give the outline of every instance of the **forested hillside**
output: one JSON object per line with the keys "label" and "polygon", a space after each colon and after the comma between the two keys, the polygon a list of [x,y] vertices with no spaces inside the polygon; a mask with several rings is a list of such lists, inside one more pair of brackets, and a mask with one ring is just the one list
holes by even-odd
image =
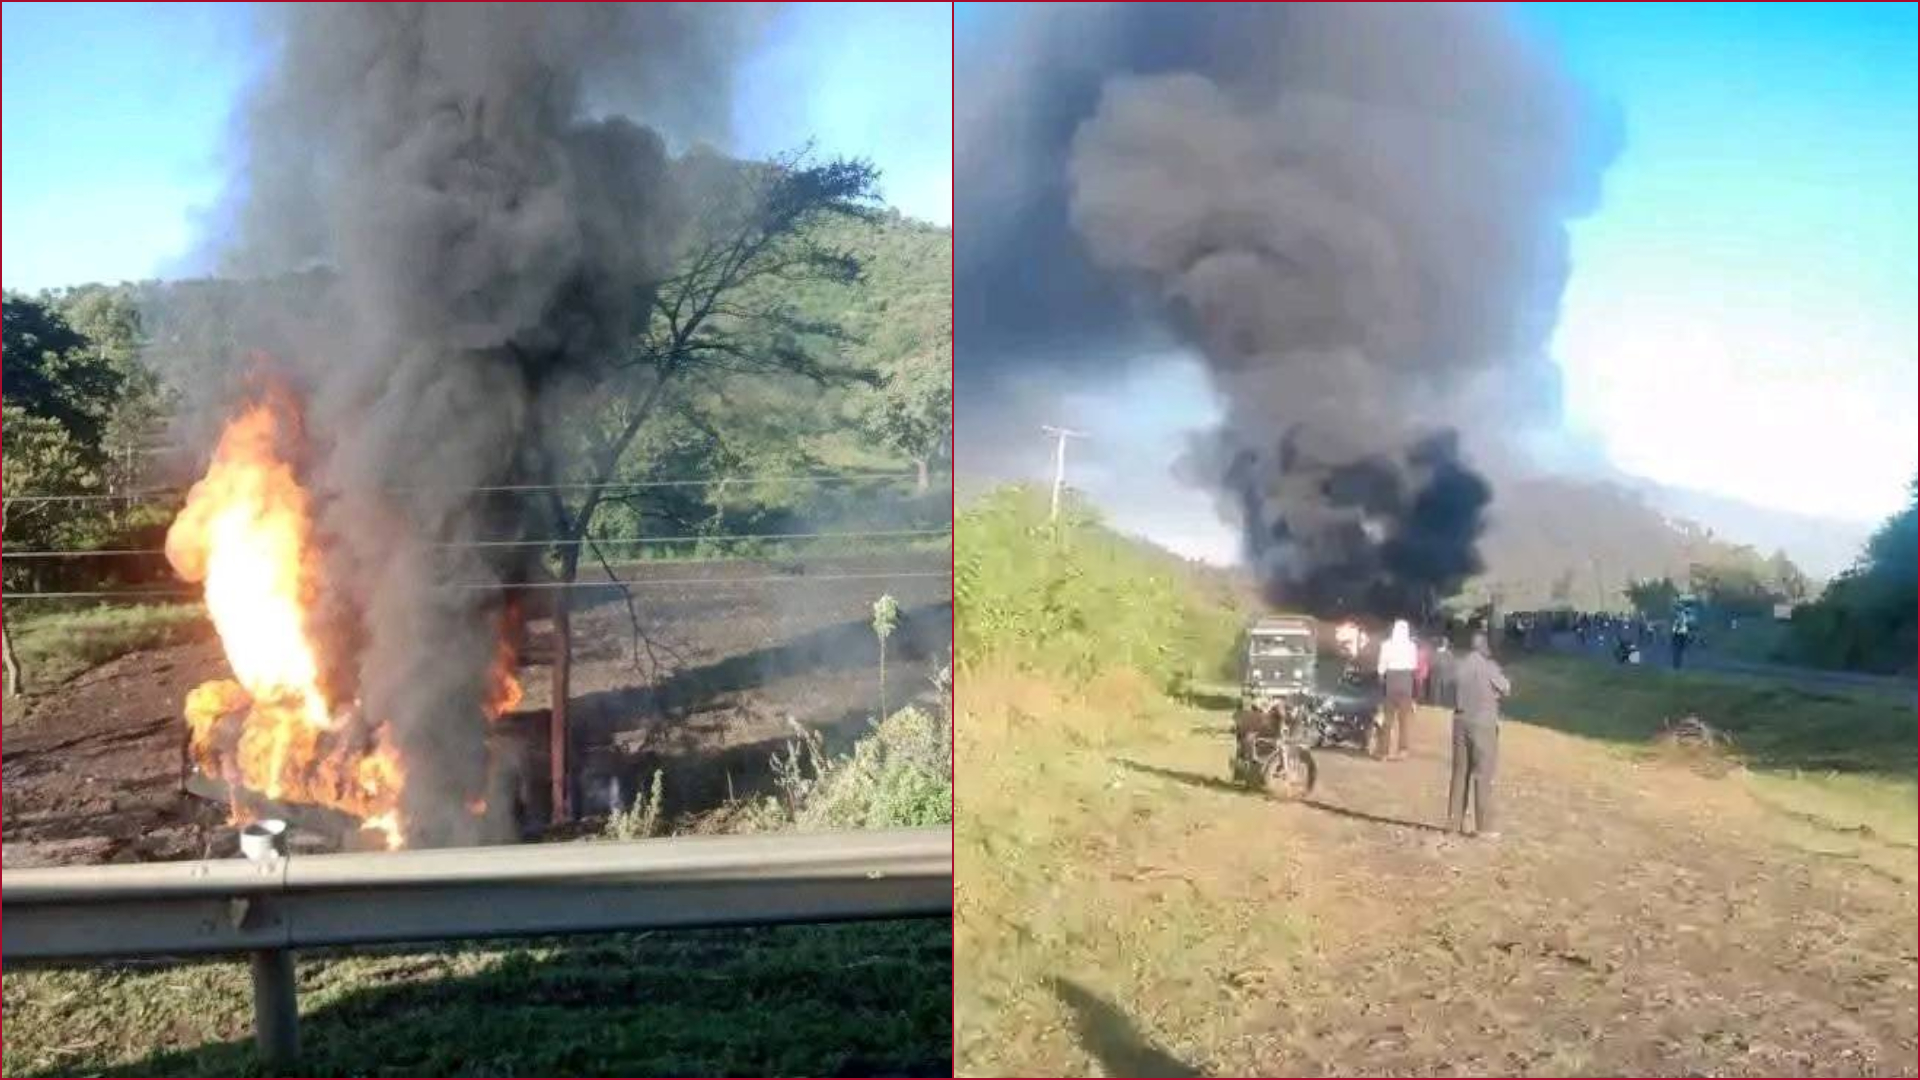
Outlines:
{"label": "forested hillside", "polygon": [[[672,408],[657,409],[620,457],[611,480],[625,484],[696,477],[738,479],[741,485],[663,486],[608,503],[593,519],[591,534],[608,542],[647,537],[724,537],[802,532],[945,529],[949,502],[944,480],[951,430],[950,231],[884,212],[866,217],[828,216],[813,226],[807,242],[846,261],[847,280],[779,274],[753,284],[759,302],[803,341],[754,340],[745,347],[803,350],[826,375],[747,365],[680,382]],[[248,352],[290,347],[264,312],[318,309],[330,280],[324,270],[266,281],[206,280],[91,285],[5,298],[5,543],[9,552],[155,548],[170,514],[166,500],[97,499],[174,487],[192,481],[219,419],[219,382],[236,382]],[[8,558],[8,588],[125,582],[165,575],[158,559],[37,560]],[[687,556],[694,546],[666,544],[621,549],[622,557]],[[765,477],[849,476],[839,483],[764,483]],[[714,540],[705,550],[751,546]]]}

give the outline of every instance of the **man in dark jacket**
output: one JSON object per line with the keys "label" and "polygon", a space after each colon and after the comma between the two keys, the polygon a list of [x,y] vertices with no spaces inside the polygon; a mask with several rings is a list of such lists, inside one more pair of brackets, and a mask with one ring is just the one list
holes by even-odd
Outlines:
{"label": "man in dark jacket", "polygon": [[1498,725],[1501,700],[1511,693],[1511,684],[1491,655],[1485,634],[1474,634],[1471,651],[1457,663],[1454,674],[1456,705],[1453,724],[1452,765],[1449,799],[1449,827],[1452,832],[1463,833],[1470,785],[1477,836],[1486,839],[1499,838],[1492,789],[1498,754]]}

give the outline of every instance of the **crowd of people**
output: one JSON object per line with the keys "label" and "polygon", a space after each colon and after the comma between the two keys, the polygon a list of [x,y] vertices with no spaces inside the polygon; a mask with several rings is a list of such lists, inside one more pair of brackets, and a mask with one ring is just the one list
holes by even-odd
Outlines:
{"label": "crowd of people", "polygon": [[1605,650],[1618,665],[1641,665],[1660,643],[1666,643],[1668,660],[1675,671],[1684,667],[1688,654],[1702,646],[1701,620],[1696,608],[1688,604],[1677,605],[1669,620],[1653,620],[1640,615],[1579,612],[1564,610],[1509,613],[1503,620],[1503,632],[1508,648],[1524,651],[1543,651],[1568,638],[1577,650]]}

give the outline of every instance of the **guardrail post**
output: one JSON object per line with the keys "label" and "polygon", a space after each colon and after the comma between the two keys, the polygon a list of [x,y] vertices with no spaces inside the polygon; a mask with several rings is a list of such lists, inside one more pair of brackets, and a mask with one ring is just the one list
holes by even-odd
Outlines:
{"label": "guardrail post", "polygon": [[256,1026],[256,1044],[265,1062],[276,1069],[291,1066],[298,1057],[299,1047],[297,992],[292,950],[284,949],[262,949],[251,952],[250,959]]}

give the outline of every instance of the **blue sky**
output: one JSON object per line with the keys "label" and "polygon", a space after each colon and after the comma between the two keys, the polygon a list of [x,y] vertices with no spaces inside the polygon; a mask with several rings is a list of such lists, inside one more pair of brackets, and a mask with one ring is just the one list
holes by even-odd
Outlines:
{"label": "blue sky", "polygon": [[1520,16],[1563,52],[1578,78],[1617,103],[1625,119],[1626,149],[1608,176],[1601,210],[1574,227],[1574,271],[1554,348],[1566,374],[1569,421],[1598,439],[1615,465],[1666,483],[1712,490],[1758,503],[1868,520],[1899,507],[1916,457],[1916,171],[1916,8],[1909,5],[1666,6],[1540,6]]}
{"label": "blue sky", "polygon": [[[195,215],[220,191],[220,153],[228,116],[254,63],[247,10],[238,4],[7,4],[4,9],[0,184],[0,285],[29,289],[97,280],[139,279],[167,271],[192,244]],[[797,4],[778,15],[768,39],[739,72],[735,150],[757,154],[786,150],[811,137],[822,152],[869,156],[883,169],[882,190],[904,213],[945,224],[951,219],[951,23],[947,4]]]}
{"label": "blue sky", "polygon": [[[1513,16],[1622,118],[1626,145],[1607,176],[1601,208],[1573,226],[1574,267],[1552,352],[1564,370],[1570,434],[1622,470],[1672,486],[1699,489],[1762,506],[1870,522],[1899,509],[1916,466],[1916,182],[1916,8],[1907,5],[1520,5]],[[1236,541],[1223,527],[1194,521],[1210,511],[1204,500],[1167,481],[1149,511],[1140,496],[1147,461],[1172,458],[1188,429],[1204,425],[1215,410],[1198,370],[1178,365],[1078,402],[1064,422],[1128,433],[1113,463],[1084,447],[1085,487],[1122,518],[1192,554],[1231,559]],[[991,41],[996,18],[980,5],[960,4],[956,22],[965,78],[969,44]]]}

